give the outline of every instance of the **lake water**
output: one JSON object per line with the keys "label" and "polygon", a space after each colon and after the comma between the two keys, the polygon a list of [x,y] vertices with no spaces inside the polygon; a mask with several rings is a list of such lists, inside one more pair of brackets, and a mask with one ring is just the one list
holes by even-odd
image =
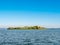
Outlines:
{"label": "lake water", "polygon": [[0,29],[0,45],[60,45],[60,30],[56,29],[57,30],[10,30],[4,29]]}

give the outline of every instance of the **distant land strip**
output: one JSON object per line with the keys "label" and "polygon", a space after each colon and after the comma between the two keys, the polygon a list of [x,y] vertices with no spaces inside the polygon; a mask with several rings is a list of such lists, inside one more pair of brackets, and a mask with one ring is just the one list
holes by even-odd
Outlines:
{"label": "distant land strip", "polygon": [[13,30],[33,30],[31,29],[36,30],[47,29],[45,27],[37,26],[24,26],[22,27],[9,27],[6,29]]}

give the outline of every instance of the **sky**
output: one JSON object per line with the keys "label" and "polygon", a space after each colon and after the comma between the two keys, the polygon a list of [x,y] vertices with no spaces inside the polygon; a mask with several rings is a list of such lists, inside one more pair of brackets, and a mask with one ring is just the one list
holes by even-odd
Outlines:
{"label": "sky", "polygon": [[60,0],[0,0],[0,27],[4,27],[15,26],[28,26],[26,25],[30,26],[37,25],[46,27],[51,28],[60,28]]}

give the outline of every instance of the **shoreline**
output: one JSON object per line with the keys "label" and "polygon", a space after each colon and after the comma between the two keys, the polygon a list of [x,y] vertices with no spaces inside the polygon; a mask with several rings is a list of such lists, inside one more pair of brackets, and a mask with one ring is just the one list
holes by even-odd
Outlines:
{"label": "shoreline", "polygon": [[6,28],[9,30],[42,30],[47,29],[45,27],[37,26],[25,26],[21,27],[12,27]]}

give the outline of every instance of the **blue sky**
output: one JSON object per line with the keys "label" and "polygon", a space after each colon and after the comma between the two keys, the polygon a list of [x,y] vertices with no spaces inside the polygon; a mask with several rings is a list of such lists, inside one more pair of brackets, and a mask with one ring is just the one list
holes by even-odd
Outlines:
{"label": "blue sky", "polygon": [[60,19],[59,21],[60,17],[60,0],[0,0],[0,27],[5,27],[12,26],[16,25],[15,26],[30,25],[40,25],[46,27],[60,27]]}

